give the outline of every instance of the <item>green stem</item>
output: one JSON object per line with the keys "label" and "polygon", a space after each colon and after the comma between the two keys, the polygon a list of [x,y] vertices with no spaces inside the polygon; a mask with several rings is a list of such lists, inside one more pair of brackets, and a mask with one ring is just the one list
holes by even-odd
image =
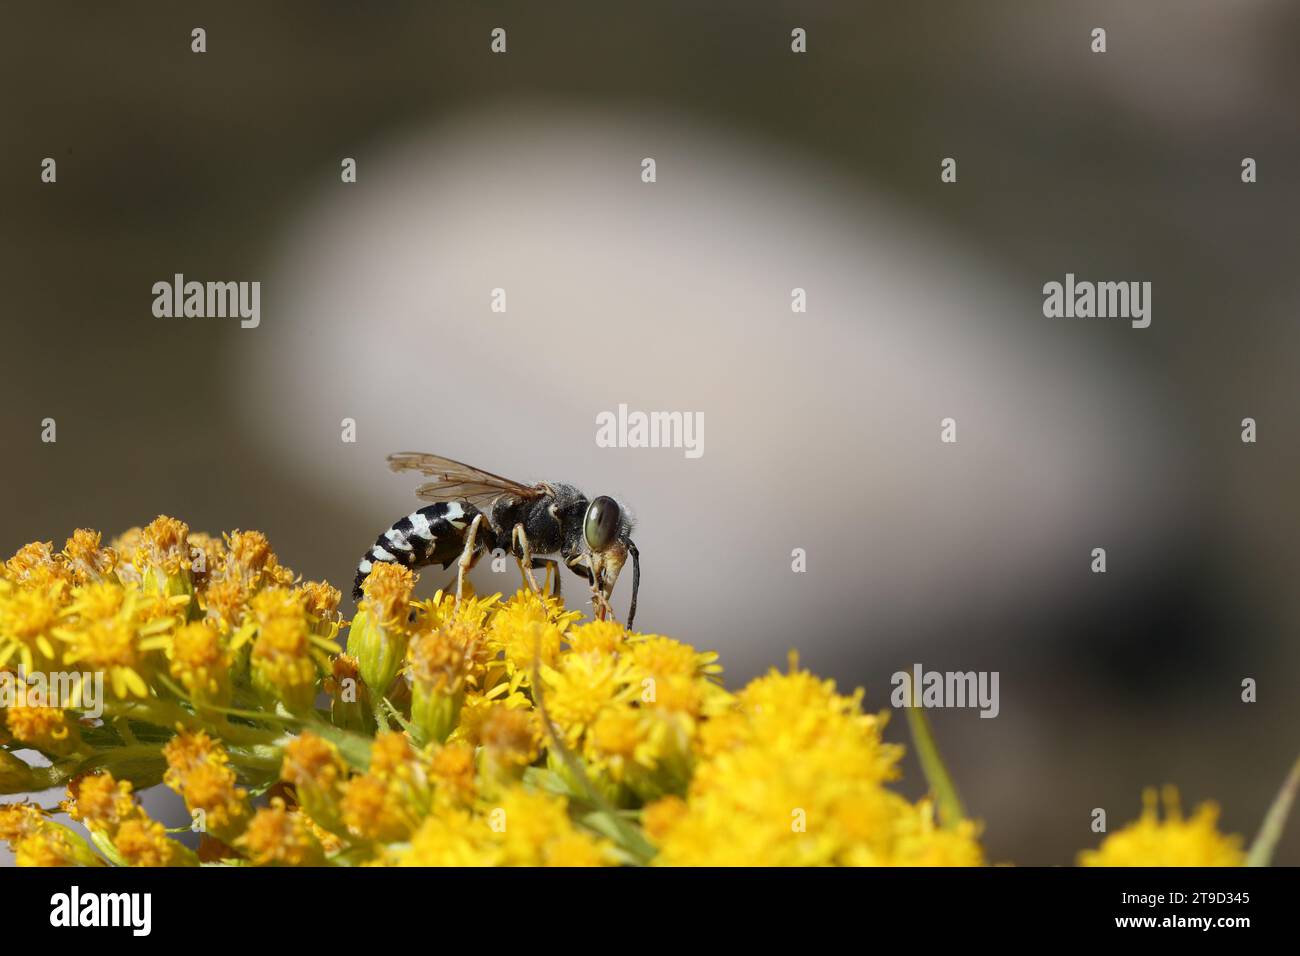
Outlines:
{"label": "green stem", "polygon": [[1300,787],[1300,759],[1298,759],[1291,770],[1266,814],[1259,831],[1248,852],[1246,866],[1263,867],[1270,866],[1273,854],[1283,832],[1291,806]]}
{"label": "green stem", "polygon": [[571,776],[579,785],[588,801],[607,816],[623,849],[638,863],[646,864],[656,855],[656,849],[636,826],[619,816],[618,812],[597,790],[586,774],[585,768],[562,739],[559,729],[553,724],[547,711],[540,673],[540,641],[533,660],[531,690],[551,747],[565,765]]}
{"label": "green stem", "polygon": [[[955,786],[940,755],[927,718],[922,707],[912,706],[904,709],[918,759],[930,788],[935,795],[940,822],[946,829],[955,829],[966,816]],[[916,701],[917,688],[912,687],[912,702]]]}

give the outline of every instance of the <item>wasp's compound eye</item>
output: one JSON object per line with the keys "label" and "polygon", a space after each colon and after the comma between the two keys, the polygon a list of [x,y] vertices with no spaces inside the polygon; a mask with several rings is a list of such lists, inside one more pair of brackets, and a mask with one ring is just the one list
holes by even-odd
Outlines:
{"label": "wasp's compound eye", "polygon": [[607,496],[600,496],[593,500],[588,507],[584,522],[584,535],[587,543],[592,551],[600,552],[609,547],[615,539],[621,519],[621,509],[617,502]]}

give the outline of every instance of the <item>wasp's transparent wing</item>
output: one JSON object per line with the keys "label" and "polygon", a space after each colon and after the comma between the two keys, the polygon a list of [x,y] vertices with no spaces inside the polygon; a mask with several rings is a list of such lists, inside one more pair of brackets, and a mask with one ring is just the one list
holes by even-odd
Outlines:
{"label": "wasp's transparent wing", "polygon": [[504,495],[526,500],[538,498],[547,493],[543,485],[526,485],[445,457],[426,453],[404,452],[390,455],[388,461],[391,469],[395,471],[414,470],[434,479],[417,488],[416,493],[419,498],[432,502],[453,501],[466,501],[480,508]]}

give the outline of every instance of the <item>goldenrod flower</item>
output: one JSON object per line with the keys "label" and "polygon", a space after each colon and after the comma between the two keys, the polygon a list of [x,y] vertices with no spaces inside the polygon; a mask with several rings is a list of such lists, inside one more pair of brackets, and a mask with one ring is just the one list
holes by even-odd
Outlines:
{"label": "goldenrod flower", "polygon": [[228,844],[243,831],[250,813],[247,790],[237,786],[237,775],[230,765],[227,751],[203,731],[177,734],[162,750],[169,766],[163,778],[166,785],[184,798],[187,809],[193,814],[202,813],[203,832]]}
{"label": "goldenrod flower", "polygon": [[611,845],[606,840],[595,837],[575,827],[568,813],[567,803],[563,798],[516,787],[504,792],[495,806],[487,809],[479,825],[488,832],[480,838],[498,843],[501,853],[498,864],[510,866],[590,866],[607,865],[614,862]]}
{"label": "goldenrod flower", "polygon": [[343,820],[352,833],[364,840],[385,843],[407,839],[430,809],[432,794],[427,763],[412,747],[404,734],[383,731],[375,739],[371,754],[371,766],[367,773],[351,778],[345,786],[341,803]]}
{"label": "goldenrod flower", "polygon": [[430,774],[435,790],[435,798],[447,805],[469,805],[475,797],[478,786],[476,777],[475,752],[473,747],[463,742],[447,743],[435,749],[430,762]]}
{"label": "goldenrod flower", "polygon": [[322,637],[332,640],[337,636],[341,622],[341,617],[338,608],[342,596],[340,590],[325,582],[305,582],[297,587],[295,591],[313,625],[313,632]]}
{"label": "goldenrod flower", "polygon": [[67,812],[75,820],[83,823],[90,829],[110,833],[114,832],[124,820],[129,819],[138,811],[132,795],[132,787],[128,781],[117,782],[110,772],[103,772],[76,778],[68,784]]}
{"label": "goldenrod flower", "polygon": [[17,865],[34,867],[101,866],[105,865],[80,835],[50,819],[46,810],[26,804],[0,805],[0,839],[7,843],[14,853]]}
{"label": "goldenrod flower", "polygon": [[331,720],[338,728],[360,732],[373,730],[373,707],[368,690],[360,674],[359,665],[355,658],[341,652],[332,659],[330,673],[323,679],[323,688],[331,700]]}
{"label": "goldenrod flower", "polygon": [[[985,863],[977,822],[937,818],[933,800],[910,801],[894,789],[903,747],[884,741],[885,715],[864,712],[862,691],[847,694],[797,666],[758,678],[735,694],[723,689],[717,655],[661,635],[630,633],[613,620],[583,622],[557,598],[522,590],[508,599],[438,592],[429,600],[414,600],[415,574],[400,565],[380,562],[370,574],[345,655],[333,641],[342,626],[339,591],[326,582],[303,582],[279,563],[265,536],[253,530],[206,536],[162,515],[104,548],[96,531],[78,528],[58,553],[49,542],[29,543],[0,567],[0,670],[104,672],[113,689],[101,722],[88,720],[80,687],[43,707],[5,700],[0,720],[0,791],[23,792],[65,781],[73,766],[102,768],[71,780],[62,810],[89,830],[90,843],[35,806],[0,806],[0,832],[23,865],[195,865],[199,859],[144,812],[129,781],[155,779],[160,760],[166,761],[165,781],[203,821],[202,860],[215,865],[460,865],[579,866],[653,862],[665,865],[967,866]],[[1213,805],[1184,820],[1174,802],[1162,821],[1150,796],[1143,817],[1079,858],[1086,865],[1242,863],[1241,841],[1218,833]],[[55,759],[51,767],[30,767],[17,752],[32,747]],[[271,804],[254,812],[250,797],[270,788]],[[320,687],[331,696],[328,715],[315,707]]]}
{"label": "goldenrod flower", "polygon": [[308,731],[295,738],[285,748],[281,769],[281,779],[293,786],[298,801],[308,815],[327,831],[338,833],[345,831],[341,810],[343,785],[348,775],[347,769],[336,747],[316,734]]}
{"label": "goldenrod flower", "polygon": [[377,699],[386,696],[400,669],[407,648],[411,614],[411,597],[416,578],[411,570],[393,563],[378,563],[362,585],[364,596],[349,629],[348,653],[357,660],[362,679]]}
{"label": "goldenrod flower", "polygon": [[319,866],[325,862],[324,851],[305,815],[298,811],[288,809],[284,800],[278,796],[271,801],[271,805],[258,810],[235,845],[246,855],[251,863],[258,866]]}
{"label": "goldenrod flower", "polygon": [[176,678],[197,703],[223,705],[230,700],[233,660],[233,655],[226,640],[213,624],[207,621],[195,621],[178,628],[172,636],[168,650],[170,675]]}
{"label": "goldenrod flower", "polygon": [[313,633],[300,596],[287,588],[274,586],[255,594],[250,603],[256,633],[251,654],[253,685],[272,700],[279,700],[292,713],[305,713],[314,705],[319,674],[330,669],[329,651],[338,652],[338,646]]}
{"label": "goldenrod flower", "polygon": [[590,621],[570,627],[564,637],[565,641],[574,653],[602,656],[614,655],[623,649],[629,634],[622,625],[611,619]]}
{"label": "goldenrod flower", "polygon": [[68,600],[69,582],[63,579],[51,578],[20,586],[7,579],[0,579],[0,668],[13,661],[20,664],[25,673],[48,670],[61,657],[54,638],[54,632],[61,622],[62,612]]}
{"label": "goldenrod flower", "polygon": [[568,655],[557,668],[547,667],[542,670],[547,714],[563,732],[566,742],[571,746],[576,746],[588,728],[605,708],[617,706],[634,698],[637,690],[630,686],[631,671],[626,662],[616,658],[585,655]]}
{"label": "goldenrod flower", "polygon": [[581,616],[578,612],[566,612],[558,599],[550,596],[541,596],[529,591],[520,591],[492,615],[489,631],[491,645],[502,652],[510,691],[530,685],[534,667],[551,667],[559,658],[564,631]]}
{"label": "goldenrod flower", "polygon": [[141,586],[147,592],[156,592],[167,597],[193,595],[194,585],[191,570],[191,550],[189,542],[189,528],[185,523],[171,517],[160,515],[143,530],[131,562],[140,579]]}
{"label": "goldenrod flower", "polygon": [[897,865],[930,861],[981,862],[973,823],[957,831],[937,831],[928,804],[918,809],[882,785],[896,776],[901,749],[881,742],[882,719],[861,712],[861,691],[849,697],[836,694],[833,683],[796,670],[788,674],[772,673],[756,680],[736,696],[732,714],[717,720],[708,747],[694,769],[684,806],[674,801],[652,812],[653,827],[660,850],[657,863],[684,865]]}
{"label": "goldenrod flower", "polygon": [[118,554],[114,549],[101,546],[101,533],[88,529],[78,529],[66,542],[62,555],[77,585],[104,580],[112,574],[118,562]]}
{"label": "goldenrod flower", "polygon": [[72,780],[68,787],[69,798],[64,807],[72,818],[86,825],[102,849],[124,865],[139,866],[191,866],[199,864],[196,855],[178,842],[169,838],[161,824],[150,819],[133,797],[131,784],[126,781],[116,781],[110,772],[105,771]]}
{"label": "goldenrod flower", "polygon": [[58,707],[39,707],[15,705],[0,710],[6,725],[15,739],[47,755],[66,756],[77,751],[81,745],[81,739],[75,719],[70,718],[66,711]]}
{"label": "goldenrod flower", "polygon": [[426,741],[444,742],[456,727],[467,687],[475,684],[481,674],[485,647],[484,635],[481,629],[455,620],[432,629],[420,628],[411,640],[407,650],[408,672],[412,687],[411,720]]}
{"label": "goldenrod flower", "polygon": [[502,855],[500,847],[482,837],[476,822],[466,810],[455,810],[426,818],[412,837],[407,847],[393,851],[387,861],[398,866],[421,867],[482,867],[499,865]]}
{"label": "goldenrod flower", "polygon": [[294,577],[292,571],[280,565],[265,536],[262,532],[237,530],[226,536],[224,546],[219,548],[210,543],[204,551],[204,561],[211,560],[200,596],[207,615],[225,630],[237,630],[245,624],[251,598],[264,587],[287,587],[293,583]]}
{"label": "goldenrod flower", "polygon": [[1098,849],[1080,852],[1078,861],[1081,866],[1240,866],[1246,861],[1240,837],[1221,834],[1217,829],[1218,807],[1212,803],[1202,803],[1191,817],[1184,817],[1181,812],[1177,789],[1168,786],[1164,791],[1165,819],[1161,820],[1156,789],[1148,788],[1143,795],[1143,811],[1138,820],[1105,838]]}
{"label": "goldenrod flower", "polygon": [[112,838],[112,844],[126,866],[149,867],[198,866],[197,855],[181,844],[169,838],[163,825],[146,817],[124,821]]}
{"label": "goldenrod flower", "polygon": [[494,703],[488,707],[478,727],[477,738],[482,747],[483,776],[496,784],[517,781],[525,769],[539,758],[543,740],[543,732],[540,718],[536,711]]}
{"label": "goldenrod flower", "polygon": [[105,673],[116,697],[149,697],[153,653],[171,643],[166,633],[178,623],[167,598],[124,588],[106,581],[75,588],[71,604],[64,610],[64,622],[54,630],[54,636],[65,644],[62,661],[66,665],[78,664]]}
{"label": "goldenrod flower", "polygon": [[3,571],[5,578],[17,584],[33,588],[41,588],[55,582],[61,582],[68,585],[74,584],[74,575],[71,569],[53,552],[52,541],[28,543],[6,561]]}

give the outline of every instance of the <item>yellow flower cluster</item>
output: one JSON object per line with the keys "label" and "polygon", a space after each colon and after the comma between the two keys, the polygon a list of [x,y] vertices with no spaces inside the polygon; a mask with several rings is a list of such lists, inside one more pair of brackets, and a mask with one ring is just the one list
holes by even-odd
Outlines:
{"label": "yellow flower cluster", "polygon": [[[22,803],[0,805],[0,834],[24,865],[483,865],[487,866],[706,865],[981,865],[986,861],[973,820],[939,822],[932,801],[911,802],[894,790],[903,747],[884,742],[885,716],[864,712],[861,692],[847,696],[793,663],[732,694],[722,687],[717,655],[660,635],[632,633],[610,620],[585,621],[554,597],[525,589],[510,597],[415,597],[416,575],[392,563],[374,567],[353,621],[342,620],[336,588],[302,580],[280,564],[263,534],[239,530],[219,538],[196,534],[174,518],[161,517],[104,547],[97,532],[78,530],[59,552],[49,542],[26,545],[0,569],[0,670],[18,686],[40,672],[80,673],[51,700],[7,703],[0,712],[0,793],[67,786],[63,812],[87,830],[89,842],[46,810]],[[1132,859],[1236,863],[1241,851],[1215,831],[1213,814],[1159,822],[1152,811],[1082,861],[1104,864]],[[135,793],[160,782],[183,798],[193,826],[169,831],[146,814]],[[102,674],[103,699],[93,711],[91,690]],[[50,766],[29,765],[19,754],[40,753]]]}
{"label": "yellow flower cluster", "polygon": [[1207,867],[1240,866],[1246,861],[1240,838],[1221,834],[1217,829],[1218,807],[1211,803],[1202,804],[1190,818],[1183,817],[1176,789],[1169,787],[1164,789],[1165,819],[1160,819],[1157,792],[1153,789],[1145,790],[1143,797],[1144,808],[1139,820],[1108,836],[1098,849],[1080,853],[1078,863],[1083,866],[1122,867],[1133,866]]}

